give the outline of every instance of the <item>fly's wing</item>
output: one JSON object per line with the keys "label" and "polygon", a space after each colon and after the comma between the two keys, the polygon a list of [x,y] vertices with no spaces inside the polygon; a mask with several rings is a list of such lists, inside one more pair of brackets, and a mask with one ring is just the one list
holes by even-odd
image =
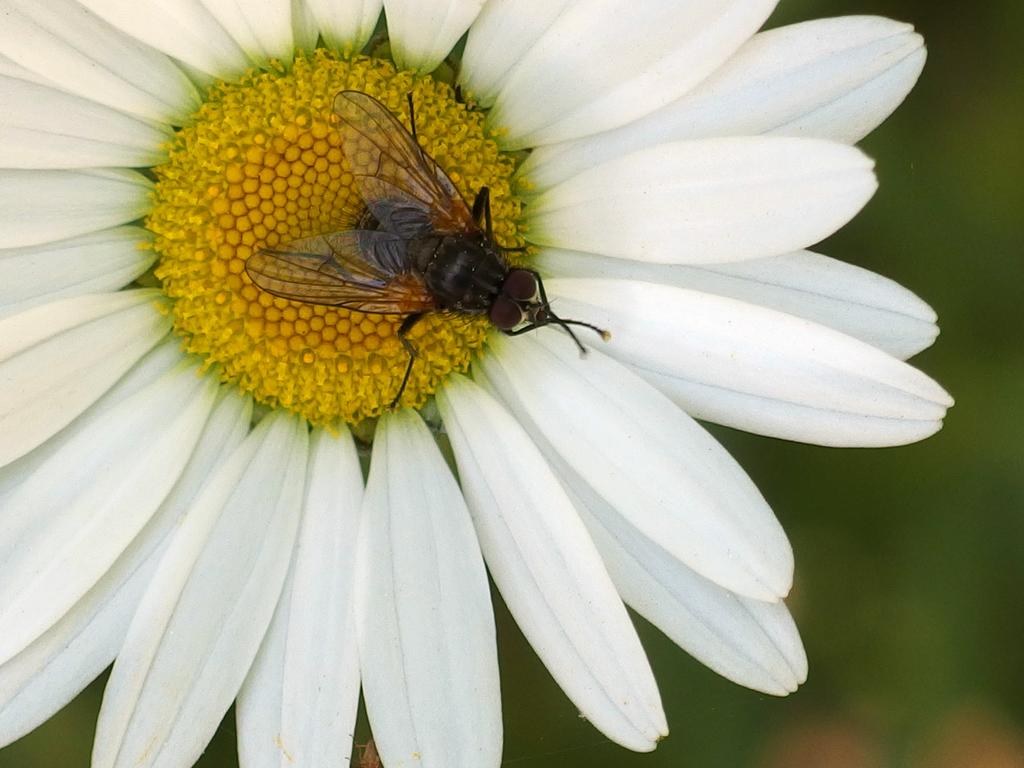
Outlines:
{"label": "fly's wing", "polygon": [[[350,310],[379,314],[407,314],[435,309],[435,301],[421,280],[414,274],[403,268],[404,243],[397,236],[382,232],[354,230],[295,242],[284,249],[262,249],[246,261],[246,272],[256,285],[274,296],[309,303],[343,307]],[[393,265],[386,262],[392,256],[400,262]]]}
{"label": "fly's wing", "polygon": [[361,92],[344,90],[335,98],[334,111],[339,119],[343,150],[351,168],[359,192],[382,229],[409,238],[430,232],[445,233],[475,232],[479,229],[468,207],[446,173],[420,148],[411,134],[381,102]]}
{"label": "fly's wing", "polygon": [[292,244],[287,249],[294,251],[329,254],[347,273],[379,279],[387,279],[412,270],[408,247],[408,240],[397,234],[374,230],[350,230],[311,237]]}

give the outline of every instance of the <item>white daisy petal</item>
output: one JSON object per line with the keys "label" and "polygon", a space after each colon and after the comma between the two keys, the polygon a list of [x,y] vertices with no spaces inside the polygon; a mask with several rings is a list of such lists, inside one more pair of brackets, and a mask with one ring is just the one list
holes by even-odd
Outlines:
{"label": "white daisy petal", "polygon": [[478,386],[460,376],[452,376],[436,398],[454,450],[463,489],[491,575],[521,629],[560,686],[588,720],[617,743],[637,751],[650,751],[668,731],[656,686],[637,635],[592,542],[567,495],[534,443],[504,408]]}
{"label": "white daisy petal", "polygon": [[55,87],[54,83],[46,78],[19,65],[12,59],[0,52],[0,76],[14,78],[49,87]]}
{"label": "white daisy petal", "polygon": [[[187,77],[168,58],[137,41],[122,34],[74,0],[1,0],[0,13],[4,21],[4,34],[0,39],[0,53],[18,65],[45,78],[68,92],[126,112],[161,122],[180,124],[199,105],[199,94]],[[149,22],[156,27],[157,21],[150,17]]]}
{"label": "white daisy petal", "polygon": [[424,73],[433,71],[445,58],[459,39],[471,25],[484,4],[484,0],[384,0],[384,5],[393,57],[399,68],[414,69]]}
{"label": "white daisy petal", "polygon": [[5,105],[0,117],[0,168],[81,168],[111,166],[146,167],[158,164],[166,156],[160,145],[170,137],[170,129],[154,125],[89,100],[16,78],[0,77],[0,102]]}
{"label": "white daisy petal", "polygon": [[807,658],[796,626],[784,602],[770,603],[739,596],[704,578],[670,555],[662,546],[643,535],[613,510],[591,494],[585,502],[574,493],[573,497],[620,594],[630,606],[703,664],[736,683],[772,695],[784,695],[795,691],[807,678]]}
{"label": "white daisy petal", "polygon": [[496,337],[491,342],[493,353],[480,358],[481,369],[522,423],[525,418],[538,429],[550,447],[600,498],[636,528],[700,574],[731,591],[771,602],[787,595],[792,584],[793,556],[788,540],[770,508],[739,464],[699,425],[637,375],[595,349],[583,360],[569,336],[549,330],[514,340]]}
{"label": "white daisy petal", "polygon": [[253,62],[261,64],[273,58],[288,62],[294,54],[293,19],[293,0],[199,0]]}
{"label": "white daisy petal", "polygon": [[[77,0],[94,13],[127,35],[210,75],[225,78],[242,73],[251,63],[243,49],[207,5],[221,5],[215,0],[175,0],[169,3],[156,0]],[[227,1],[224,6],[235,5]]]}
{"label": "white daisy petal", "polygon": [[328,46],[340,51],[360,51],[369,40],[377,24],[383,5],[383,0],[305,0],[316,19],[324,39]]}
{"label": "white daisy petal", "polygon": [[92,431],[79,432],[6,496],[0,539],[0,663],[11,658],[56,623],[102,577],[153,515],[183,471],[212,407],[217,389],[216,378],[197,376],[198,367],[183,361],[181,365],[109,411],[103,421],[102,440]]}
{"label": "white daisy petal", "polygon": [[112,662],[120,648],[132,616],[169,538],[200,487],[215,466],[240,443],[247,431],[251,412],[251,401],[230,394],[222,396],[206,424],[195,450],[178,482],[153,518],[101,579],[59,622],[15,657],[0,667],[0,745],[8,744],[37,727],[69,702]]}
{"label": "white daisy petal", "polygon": [[385,765],[401,765],[413,760],[427,768],[450,766],[497,767],[501,762],[502,734],[498,667],[494,622],[485,568],[465,501],[430,432],[417,413],[408,409],[386,417],[377,425],[364,505],[357,578],[357,621],[366,708],[378,750]]}
{"label": "white daisy petal", "polygon": [[118,290],[146,271],[156,259],[155,251],[145,248],[151,238],[148,231],[139,227],[126,226],[100,231],[58,242],[24,248],[0,249],[0,319],[41,304],[84,294]]}
{"label": "white daisy petal", "polygon": [[757,137],[712,139],[659,145],[591,168],[541,193],[526,209],[530,240],[537,244],[659,263],[707,263],[751,259],[793,251],[824,239],[852,219],[877,189],[872,161],[855,148],[819,140]]}
{"label": "white daisy petal", "polygon": [[936,432],[952,399],[935,381],[908,365],[856,339],[794,316],[723,297],[663,285],[619,280],[561,279],[546,283],[560,315],[595,323],[613,332],[606,352],[630,365],[680,404],[690,415],[759,434],[832,446],[881,446],[912,443]]}
{"label": "white daisy petal", "polygon": [[111,663],[119,650],[130,620],[156,562],[144,564],[125,581],[112,576],[105,577],[52,628],[12,659],[0,666],[0,747],[10,744],[35,729],[63,708]]}
{"label": "white daisy petal", "polygon": [[83,171],[45,170],[0,170],[0,248],[20,247],[52,242],[140,219],[149,209],[152,183],[136,171],[107,169]]}
{"label": "white daisy petal", "polygon": [[[645,535],[602,499],[564,460],[547,440],[518,398],[512,404],[518,419],[550,459],[582,517],[620,594],[627,603],[700,661],[736,683],[778,696],[791,692],[807,678],[807,659],[795,625],[783,602],[770,603],[739,596],[702,577]],[[501,375],[483,377],[489,386],[510,390],[509,381]]]}
{"label": "white daisy petal", "polygon": [[[501,140],[507,148],[523,148],[553,143],[608,130],[636,120],[680,96],[710,74],[761,26],[776,5],[777,0],[695,0],[687,3],[676,0],[601,0],[588,3],[574,3],[556,18],[526,53],[516,49],[515,65],[502,77],[501,88],[489,118],[490,125],[505,131]],[[504,6],[505,16],[515,14],[517,24],[535,2]],[[489,52],[504,60],[500,38],[493,40]],[[491,24],[486,29],[495,30],[505,25]]]}
{"label": "white daisy petal", "polygon": [[[775,695],[784,695],[795,690],[807,677],[807,659],[794,622],[782,602],[767,602],[740,596],[699,575],[667,551],[663,531],[656,531],[657,540],[648,539],[631,521],[605,501],[564,459],[545,435],[546,414],[538,414],[539,422],[534,418],[530,392],[519,393],[504,372],[505,364],[493,364],[475,368],[476,376],[493,391],[497,390],[551,462],[589,531],[621,596],[628,604],[704,664],[741,685]],[[577,413],[594,413],[596,408],[580,400]],[[599,373],[588,378],[596,382],[595,389],[605,389]],[[601,445],[615,446],[616,435],[601,441]],[[728,485],[713,490],[731,492]],[[713,445],[710,452],[721,452],[721,448]],[[729,478],[717,477],[716,482],[727,482]],[[602,414],[609,413],[605,407],[599,407]],[[492,361],[495,356],[489,355],[483,361]],[[744,475],[741,484],[750,484]],[[551,369],[544,365],[545,377]]]}
{"label": "white daisy petal", "polygon": [[296,51],[304,51],[309,54],[317,47],[319,33],[317,21],[310,6],[309,0],[291,0],[292,14],[292,19],[291,23],[294,37],[294,44]]}
{"label": "white daisy petal", "polygon": [[247,768],[331,765],[350,755],[360,686],[359,663],[353,603],[356,546],[364,481],[353,441],[347,432],[336,438],[316,429],[312,437],[302,524],[290,575],[264,642],[239,696],[237,708],[238,740],[240,763]]}
{"label": "white daisy petal", "polygon": [[922,38],[909,25],[878,17],[863,16],[817,20],[771,30],[754,36],[732,58],[692,92],[648,116],[606,133],[538,149],[526,160],[521,172],[540,185],[553,185],[601,162],[664,142],[769,133],[820,138],[855,144],[886,119],[906,97],[922,70],[926,56]]}
{"label": "white daisy petal", "polygon": [[490,106],[513,68],[573,4],[573,0],[550,0],[544,2],[517,0],[488,0],[470,28],[460,69],[459,80],[465,90],[481,105]]}
{"label": "white daisy petal", "polygon": [[535,267],[555,277],[592,277],[626,279],[665,284],[733,298],[814,321],[866,342],[900,359],[907,359],[931,345],[937,337],[936,314],[924,301],[898,283],[868,270],[809,251],[802,251],[750,261],[698,266],[654,264],[547,248],[537,256]]}
{"label": "white daisy petal", "polygon": [[767,132],[783,135],[818,137],[855,144],[869,134],[895,111],[915,85],[923,69],[927,56],[923,38],[910,25],[879,17],[854,17],[818,20],[776,31],[770,41],[761,41],[761,49],[750,52],[746,67],[760,67],[763,61],[772,59],[780,49],[786,48],[789,71],[786,76],[791,92],[800,91],[802,98],[798,106],[777,114],[776,124],[766,128]]}
{"label": "white daisy petal", "polygon": [[153,305],[159,294],[151,289],[107,294],[91,294],[37,307],[0,321],[0,467],[27,453],[64,427],[108,390],[122,375],[167,333],[169,322]]}
{"label": "white daisy petal", "polygon": [[308,441],[306,423],[279,411],[267,416],[209,480],[173,538],[134,617],[106,688],[98,723],[92,763],[94,768],[183,766],[194,764],[239,690],[272,617],[287,572],[299,520]]}
{"label": "white daisy petal", "polygon": [[126,373],[98,400],[66,427],[20,458],[0,468],[0,504],[31,475],[82,433],[91,429],[103,429],[94,425],[101,424],[106,415],[126,400],[147,387],[176,367],[186,358],[175,339],[172,337],[158,344]]}
{"label": "white daisy petal", "polygon": [[[182,356],[176,345],[163,343],[147,355],[93,406],[67,428],[21,459],[0,469],[0,504],[4,503],[8,497],[41,467],[52,460],[64,447],[84,433],[97,434],[102,431],[103,420],[108,412],[128,398],[147,387],[181,362]],[[18,693],[6,686],[20,686],[31,671],[26,672],[23,660],[32,665],[33,648],[45,647],[50,633],[59,632],[64,620],[15,658],[0,666],[10,676],[1,678],[5,681],[0,687],[4,693],[13,696]],[[4,723],[17,723],[22,715],[16,711],[4,711]]]}

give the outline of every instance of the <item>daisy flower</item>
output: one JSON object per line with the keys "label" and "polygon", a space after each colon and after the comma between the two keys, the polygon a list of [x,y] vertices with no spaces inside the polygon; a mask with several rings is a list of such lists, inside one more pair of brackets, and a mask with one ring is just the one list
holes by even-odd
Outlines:
{"label": "daisy flower", "polygon": [[[0,610],[0,744],[10,743],[48,718],[113,662],[95,734],[94,768],[191,766],[235,699],[242,766],[332,766],[349,756],[360,685],[384,766],[498,766],[502,742],[499,675],[488,573],[542,662],[585,718],[626,748],[651,751],[668,730],[653,677],[626,604],[706,665],[741,685],[780,696],[797,689],[808,669],[800,638],[783,600],[792,586],[793,553],[771,509],[741,468],[694,419],[831,447],[912,443],[937,431],[951,399],[935,382],[902,361],[935,340],[935,315],[922,301],[887,279],[806,250],[854,217],[877,187],[870,159],[852,146],[892,112],[915,83],[926,54],[911,26],[871,16],[816,21],[759,33],[775,0],[488,0],[385,0],[363,0],[0,0]],[[253,253],[334,229],[341,215],[362,205],[330,109],[344,89],[371,94],[408,125],[411,93],[420,142],[467,199],[490,187],[496,240],[539,271],[559,313],[612,330],[582,358],[566,334],[548,329],[508,339],[482,319],[432,313],[409,334],[419,353],[398,411],[387,410],[409,359],[396,333],[403,318],[284,300],[258,290],[244,270]],[[373,443],[365,486],[358,446]]]}

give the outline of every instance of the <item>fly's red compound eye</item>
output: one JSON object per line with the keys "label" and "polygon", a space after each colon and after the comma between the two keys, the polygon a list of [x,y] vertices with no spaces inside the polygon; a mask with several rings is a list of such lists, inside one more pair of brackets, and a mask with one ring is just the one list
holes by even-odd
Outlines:
{"label": "fly's red compound eye", "polygon": [[524,321],[524,314],[521,308],[512,300],[503,296],[498,296],[492,305],[489,312],[489,318],[493,325],[501,330],[511,330]]}
{"label": "fly's red compound eye", "polygon": [[537,280],[534,274],[526,270],[520,269],[515,269],[510,271],[502,286],[502,292],[511,299],[521,302],[528,302],[534,299],[538,292]]}

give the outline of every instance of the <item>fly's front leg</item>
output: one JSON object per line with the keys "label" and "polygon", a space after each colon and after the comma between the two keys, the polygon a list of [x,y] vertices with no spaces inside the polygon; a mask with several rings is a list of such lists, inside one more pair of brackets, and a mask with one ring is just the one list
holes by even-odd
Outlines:
{"label": "fly's front leg", "polygon": [[472,218],[479,224],[484,224],[486,235],[489,241],[493,242],[493,231],[490,201],[489,188],[485,186],[480,188],[474,200],[472,211]]}
{"label": "fly's front leg", "polygon": [[528,270],[534,277],[536,281],[538,289],[539,297],[543,306],[546,308],[550,308],[550,303],[547,297],[542,278],[537,270]]}
{"label": "fly's front leg", "polygon": [[544,326],[532,323],[513,330],[502,330],[503,334],[511,337],[516,336],[533,331]]}
{"label": "fly's front leg", "polygon": [[417,351],[414,345],[407,337],[408,334],[412,329],[426,314],[422,312],[411,314],[405,317],[398,330],[397,335],[401,343],[409,356],[408,363],[399,389],[389,406],[389,410],[394,410],[402,396],[409,380],[414,362],[417,356]]}

